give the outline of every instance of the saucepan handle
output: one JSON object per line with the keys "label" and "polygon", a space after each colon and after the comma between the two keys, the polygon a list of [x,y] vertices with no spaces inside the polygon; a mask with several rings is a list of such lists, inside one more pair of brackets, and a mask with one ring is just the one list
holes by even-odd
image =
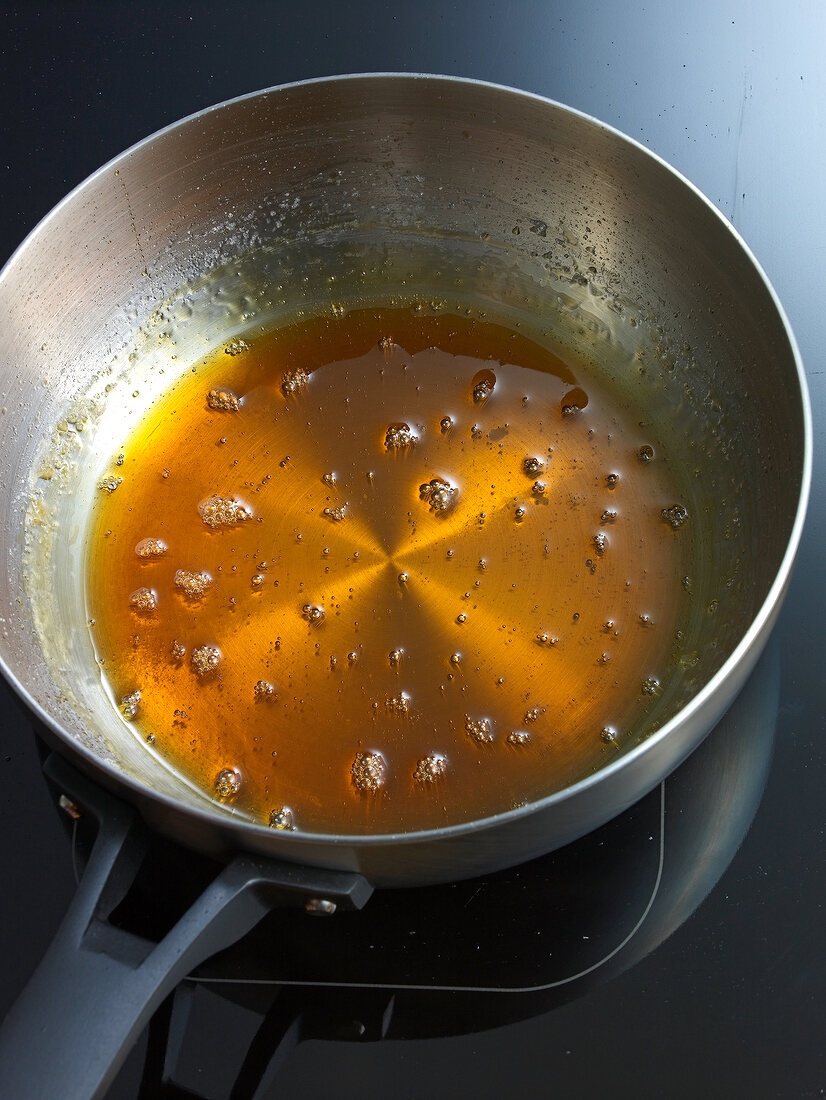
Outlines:
{"label": "saucepan handle", "polygon": [[[357,873],[308,870],[306,881],[301,883],[301,869],[249,856],[239,856],[226,866],[158,944],[111,925],[107,919],[131,886],[146,849],[146,831],[136,812],[108,794],[95,843],[75,896],[50,947],[0,1029],[0,1078],[3,1094],[18,1100],[37,1100],[59,1096],[66,1100],[90,1100],[104,1095],[138,1036],[167,995],[200,962],[244,936],[290,890],[307,897],[319,894],[349,908],[361,908],[371,893],[370,885]],[[88,782],[72,770],[74,791]]]}

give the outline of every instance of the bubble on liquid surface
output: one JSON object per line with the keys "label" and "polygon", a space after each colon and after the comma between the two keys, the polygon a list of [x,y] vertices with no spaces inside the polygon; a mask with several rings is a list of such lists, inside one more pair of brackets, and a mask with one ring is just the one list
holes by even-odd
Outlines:
{"label": "bubble on liquid surface", "polygon": [[401,648],[397,648],[389,652],[388,656],[388,660],[391,667],[398,667],[403,657],[404,652]]}
{"label": "bubble on liquid surface", "polygon": [[410,697],[404,691],[385,700],[385,707],[391,714],[399,716],[410,714]]}
{"label": "bubble on liquid surface", "polygon": [[605,476],[605,485],[610,490],[614,490],[620,482],[620,475],[614,471]]}
{"label": "bubble on liquid surface", "polygon": [[294,368],[284,372],[281,382],[281,390],[285,397],[290,397],[297,394],[308,385],[309,378],[308,374],[301,368]]}
{"label": "bubble on liquid surface", "polygon": [[527,513],[527,509],[521,505],[515,508],[514,513],[514,517],[517,522],[521,522],[524,518]]}
{"label": "bubble on liquid surface", "polygon": [[170,651],[173,660],[180,662],[186,654],[186,646],[178,640],[174,640]]}
{"label": "bubble on liquid surface", "polygon": [[231,390],[224,388],[214,388],[209,391],[207,395],[207,403],[209,407],[214,410],[225,411],[239,411],[241,406],[240,398]]}
{"label": "bubble on liquid surface", "polygon": [[490,719],[484,718],[475,719],[466,714],[465,719],[465,730],[472,740],[479,744],[484,744],[493,742],[494,736],[492,725]]}
{"label": "bubble on liquid surface", "polygon": [[134,718],[139,710],[142,694],[140,690],[135,690],[122,698],[119,709],[124,718],[130,720]]}
{"label": "bubble on liquid surface", "polygon": [[384,443],[386,450],[391,451],[406,448],[414,445],[417,441],[417,436],[410,428],[408,424],[400,422],[389,425],[386,431]]}
{"label": "bubble on liquid surface", "polygon": [[640,446],[637,452],[637,458],[641,463],[646,464],[653,460],[655,452],[652,446],[645,443],[644,445]]}
{"label": "bubble on liquid surface", "polygon": [[452,418],[449,416],[444,416],[440,421],[440,429],[442,434],[446,434],[452,428],[453,424]]}
{"label": "bubble on liquid surface", "polygon": [[551,647],[556,646],[558,639],[547,632],[543,631],[536,635],[536,641],[540,646]]}
{"label": "bubble on liquid surface", "polygon": [[420,498],[428,503],[431,510],[437,513],[443,513],[449,510],[454,504],[459,491],[447,481],[439,477],[434,477],[429,482],[421,484],[419,488]]}
{"label": "bubble on liquid surface", "polygon": [[157,559],[165,554],[167,550],[166,544],[160,539],[149,537],[141,540],[135,545],[135,554],[140,558],[145,560],[150,559]]}
{"label": "bubble on liquid surface", "polygon": [[562,399],[560,406],[562,416],[567,418],[574,416],[587,407],[589,400],[587,393],[581,387],[575,387],[568,392]]}
{"label": "bubble on liquid surface", "polygon": [[601,524],[614,524],[617,518],[617,511],[608,509],[602,512],[600,519]]}
{"label": "bubble on liquid surface", "polygon": [[154,591],[146,587],[140,587],[130,594],[129,601],[131,606],[140,612],[151,612],[157,609],[157,597]]}
{"label": "bubble on liquid surface", "polygon": [[528,709],[523,716],[523,722],[526,724],[530,724],[536,722],[543,713],[545,708],[540,706],[535,706]]}
{"label": "bubble on liquid surface", "polygon": [[216,494],[201,502],[197,508],[205,525],[211,528],[231,527],[250,519],[252,514],[248,508],[231,497],[221,497]]}
{"label": "bubble on liquid surface", "polygon": [[174,574],[174,584],[188,599],[197,600],[203,598],[213,582],[211,577],[206,571],[192,572],[180,569]]}
{"label": "bubble on liquid surface", "polygon": [[545,463],[540,457],[534,456],[526,456],[523,461],[523,471],[529,477],[536,477],[543,473],[545,468]]}
{"label": "bubble on liquid surface", "polygon": [[331,486],[335,484],[336,480],[336,476],[334,472],[327,472],[322,475],[322,481],[326,484]]}
{"label": "bubble on liquid surface", "polygon": [[249,346],[244,340],[238,340],[233,342],[224,348],[225,354],[232,356],[236,356],[242,353],[243,351],[248,350]]}
{"label": "bubble on liquid surface", "polygon": [[546,491],[546,485],[544,482],[537,480],[533,485],[531,490],[533,495],[537,497],[540,497],[544,495]]}
{"label": "bubble on liquid surface", "polygon": [[617,736],[616,732],[611,726],[606,726],[601,730],[600,735],[601,740],[607,744],[615,743]]}
{"label": "bubble on liquid surface", "polygon": [[275,689],[273,684],[263,680],[258,680],[254,686],[253,692],[255,700],[264,700],[273,698],[275,694]]}
{"label": "bubble on liquid surface", "polygon": [[323,621],[325,617],[325,610],[323,606],[311,604],[305,604],[302,608],[302,616],[312,625],[320,625]]}
{"label": "bubble on liquid surface", "polygon": [[530,734],[526,731],[511,731],[507,736],[506,740],[508,744],[515,746],[522,747],[529,743],[530,739]]}
{"label": "bubble on liquid surface", "polygon": [[335,508],[325,507],[322,513],[324,517],[332,522],[340,522],[347,518],[347,514],[346,505],[342,505]]}
{"label": "bubble on liquid surface", "polygon": [[220,800],[231,801],[237,796],[241,789],[242,783],[242,778],[240,773],[237,768],[228,767],[220,770],[216,777],[214,786],[216,794]]}
{"label": "bubble on liquid surface", "polygon": [[488,399],[493,392],[496,384],[496,377],[493,371],[489,369],[483,369],[475,374],[472,380],[472,396],[474,403],[482,403]]}
{"label": "bubble on liquid surface", "polygon": [[214,672],[219,667],[222,657],[220,651],[217,647],[209,645],[194,648],[191,655],[191,661],[192,667],[196,674],[202,677]]}
{"label": "bubble on liquid surface", "polygon": [[106,477],[99,483],[98,488],[101,490],[111,494],[123,483],[123,479],[112,475]]}
{"label": "bubble on liquid surface", "polygon": [[592,543],[596,554],[601,557],[604,555],[608,546],[608,540],[606,535],[601,532],[594,535],[592,539]]}
{"label": "bubble on liquid surface", "polygon": [[269,816],[269,825],[274,828],[280,831],[291,831],[295,829],[294,818],[293,811],[287,806],[282,805],[273,808]]}
{"label": "bubble on liquid surface", "polygon": [[447,762],[444,756],[434,753],[420,759],[417,763],[413,776],[415,781],[421,783],[431,783],[444,776],[447,768]]}
{"label": "bubble on liquid surface", "polygon": [[379,752],[357,752],[351,767],[351,778],[354,786],[359,792],[374,793],[381,787],[384,781],[385,769],[385,760]]}
{"label": "bubble on liquid surface", "polygon": [[660,689],[660,681],[655,677],[648,677],[643,680],[641,687],[642,694],[650,696],[656,695]]}
{"label": "bubble on liquid surface", "polygon": [[688,519],[688,512],[684,505],[678,503],[670,507],[662,509],[661,514],[662,519],[673,529],[676,530],[683,526]]}

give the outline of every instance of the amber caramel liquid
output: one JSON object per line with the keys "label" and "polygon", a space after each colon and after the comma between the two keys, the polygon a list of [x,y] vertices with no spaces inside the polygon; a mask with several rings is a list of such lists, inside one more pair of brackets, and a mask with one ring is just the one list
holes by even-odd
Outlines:
{"label": "amber caramel liquid", "polygon": [[[88,604],[94,647],[115,703],[128,696],[123,718],[155,753],[213,797],[260,821],[312,832],[365,834],[438,827],[500,812],[561,788],[606,764],[640,731],[668,673],[688,552],[686,533],[664,521],[662,512],[680,501],[661,442],[640,424],[640,416],[571,355],[564,360],[506,326],[465,318],[389,308],[320,318],[247,337],[245,346],[219,349],[176,384],[126,442],[116,492],[101,491],[88,542]],[[207,526],[200,509],[216,495],[250,513],[231,526]],[[206,592],[188,596],[178,571],[205,575]],[[166,548],[158,557],[135,552],[144,539],[160,540]]]}

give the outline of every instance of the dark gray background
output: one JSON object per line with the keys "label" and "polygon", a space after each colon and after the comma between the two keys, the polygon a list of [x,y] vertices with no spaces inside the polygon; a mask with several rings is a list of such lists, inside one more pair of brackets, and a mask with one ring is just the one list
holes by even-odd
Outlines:
{"label": "dark gray background", "polygon": [[[794,582],[778,628],[783,668],[775,760],[763,802],[744,845],[709,899],[666,943],[629,972],[573,1003],[531,1021],[460,1039],[373,1045],[305,1044],[285,1069],[280,1088],[293,1097],[400,1097],[509,1096],[532,1091],[569,1097],[811,1097],[826,1093],[823,1038],[826,997],[824,691],[823,440],[826,406],[823,371],[826,150],[826,6],[776,0],[565,3],[364,3],[128,4],[5,4],[0,13],[0,262],[63,194],[110,157],[163,125],[222,99],[294,79],[358,71],[427,71],[482,78],[545,94],[613,124],[661,155],[698,185],[743,234],[779,292],[796,333],[808,371],[815,414],[815,480],[809,521]],[[3,954],[0,1007],[4,1011],[40,955],[73,889],[69,852],[39,775],[32,739],[6,691],[0,687],[3,727],[0,760],[0,932]],[[125,1098],[135,1094],[128,1070],[112,1092]]]}

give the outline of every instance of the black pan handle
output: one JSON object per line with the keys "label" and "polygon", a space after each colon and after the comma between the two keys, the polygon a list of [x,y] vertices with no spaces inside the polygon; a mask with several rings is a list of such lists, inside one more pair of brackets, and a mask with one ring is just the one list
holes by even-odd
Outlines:
{"label": "black pan handle", "polygon": [[[277,903],[303,904],[320,898],[342,908],[362,908],[373,890],[361,874],[305,868],[245,855],[237,857],[224,868],[158,944],[114,926],[107,919],[131,887],[147,846],[145,827],[133,809],[107,793],[94,846],[77,891],[49,949],[0,1029],[0,1090],[13,1100],[43,1100],[50,1097],[84,1100],[103,1097],[132,1046],[160,1004],[178,983],[203,960],[240,939]],[[102,793],[60,759],[51,757],[45,768],[52,778],[83,801],[82,791],[90,789],[90,805],[99,806]]]}

